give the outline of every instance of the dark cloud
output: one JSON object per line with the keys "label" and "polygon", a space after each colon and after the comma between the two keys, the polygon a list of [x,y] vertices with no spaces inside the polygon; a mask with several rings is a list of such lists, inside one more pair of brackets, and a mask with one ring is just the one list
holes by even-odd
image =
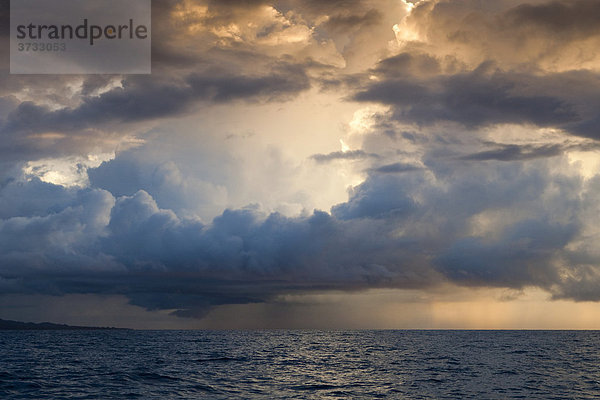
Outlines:
{"label": "dark cloud", "polygon": [[436,263],[440,271],[455,281],[477,286],[484,285],[519,288],[531,285],[548,288],[560,281],[559,270],[550,266],[556,261],[556,256],[575,236],[580,228],[575,224],[555,224],[542,220],[529,220],[525,219],[507,229],[498,240],[489,243],[479,238],[466,238],[457,242],[437,258]]}
{"label": "dark cloud", "polygon": [[258,76],[223,76],[219,74],[192,74],[179,81],[169,81],[148,77],[133,77],[123,80],[122,85],[98,96],[85,98],[82,104],[77,107],[54,111],[31,102],[23,102],[13,111],[8,116],[2,127],[3,134],[19,132],[31,133],[52,131],[67,132],[81,130],[101,124],[134,122],[177,115],[189,110],[194,103],[200,101],[224,102],[239,99],[268,101],[273,100],[283,100],[310,87],[309,79],[302,68],[280,62],[274,66],[268,75]]}
{"label": "dark cloud", "polygon": [[600,17],[600,4],[594,0],[564,0],[560,1],[552,1],[540,4],[522,4],[508,11],[504,16],[514,27],[531,26],[542,28],[546,34],[557,37],[561,40],[577,38],[589,38],[590,35],[596,35],[600,33],[600,28],[597,22]]}
{"label": "dark cloud", "polygon": [[353,98],[359,101],[379,102],[395,106],[395,112],[398,119],[411,121],[424,125],[431,124],[440,121],[452,121],[461,123],[468,127],[474,127],[505,123],[526,123],[542,126],[560,126],[575,125],[582,122],[582,117],[577,111],[578,107],[568,99],[557,94],[553,95],[546,94],[545,78],[526,75],[476,70],[472,72],[447,76],[435,77],[430,80],[420,80],[399,78],[401,71],[394,71],[392,76],[384,75],[383,80],[368,85],[365,90],[358,92]]}
{"label": "dark cloud", "polygon": [[388,76],[405,76],[436,75],[442,73],[442,67],[439,61],[433,56],[422,53],[412,53],[404,52],[397,55],[381,60],[377,65],[374,71],[379,75]]}
{"label": "dark cloud", "polygon": [[[188,145],[185,151],[178,148],[174,153],[163,148],[164,144],[156,140],[143,146],[118,153],[115,159],[103,163],[97,167],[87,169],[90,185],[111,192],[115,197],[130,196],[141,190],[149,193],[160,208],[172,210],[178,214],[189,215],[196,215],[209,220],[217,213],[222,212],[222,203],[226,201],[228,194],[233,193],[242,185],[238,176],[240,166],[212,147],[207,141]],[[155,147],[162,147],[162,151],[156,151]]]}
{"label": "dark cloud", "polygon": [[350,31],[367,28],[373,25],[380,23],[382,19],[381,13],[377,9],[372,9],[361,15],[335,15],[330,17],[324,25],[324,28],[333,31]]}
{"label": "dark cloud", "polygon": [[364,0],[333,0],[329,1],[307,0],[299,2],[282,0],[278,2],[277,6],[281,6],[285,9],[294,7],[298,7],[309,15],[327,15],[349,13],[357,10],[359,11],[367,8],[367,2]]}
{"label": "dark cloud", "polygon": [[[217,25],[231,17],[233,22],[240,23],[247,11],[260,9],[264,2],[192,2],[159,0],[152,2],[153,52],[153,73],[149,76],[88,75],[81,76],[57,75],[50,79],[46,76],[0,75],[0,149],[3,159],[28,160],[58,157],[68,154],[86,155],[93,150],[111,151],[120,139],[130,136],[137,123],[183,115],[192,111],[199,104],[220,104],[231,101],[270,102],[289,100],[311,87],[310,69],[316,64],[307,54],[297,58],[286,51],[274,53],[251,42],[252,34],[242,42],[223,43],[223,39],[213,32],[227,25]],[[196,5],[209,7],[209,17],[215,20],[214,30],[196,9]],[[39,133],[61,134],[64,138],[40,139]],[[8,2],[4,1],[0,6],[1,16],[9,14]],[[2,50],[8,56],[8,40]],[[285,29],[283,22],[277,29]],[[290,21],[293,26],[300,22]],[[9,23],[2,25],[8,29]]]}
{"label": "dark cloud", "polygon": [[[403,273],[394,273],[385,266],[392,255],[388,252],[377,255],[377,249],[389,247],[400,256],[404,245],[393,237],[381,238],[374,234],[375,226],[358,222],[354,230],[325,213],[317,212],[307,218],[286,218],[277,214],[265,216],[250,209],[226,211],[209,226],[190,221],[183,221],[170,211],[158,209],[152,198],[144,192],[118,199],[112,208],[108,207],[106,192],[96,191],[81,194],[81,206],[68,208],[41,218],[7,219],[0,224],[2,279],[17,280],[24,293],[100,293],[125,294],[136,304],[152,309],[179,309],[178,316],[202,316],[207,307],[214,305],[265,301],[280,293],[337,288],[346,289],[386,285],[407,279]],[[357,250],[353,255],[329,251],[350,246]],[[418,276],[427,273],[414,271],[408,284],[415,284]],[[35,247],[19,241],[24,235],[34,241]],[[104,228],[98,224],[109,216],[109,222]],[[75,265],[88,265],[82,269]]]}
{"label": "dark cloud", "polygon": [[73,203],[76,198],[75,191],[71,190],[66,190],[62,187],[40,181],[37,177],[28,182],[24,182],[13,179],[8,180],[4,184],[0,185],[0,219],[4,219],[14,217],[43,217],[55,213],[60,212]]}
{"label": "dark cloud", "polygon": [[320,163],[324,163],[336,160],[356,160],[370,158],[375,158],[378,156],[375,154],[371,154],[367,153],[362,150],[351,150],[347,151],[339,151],[333,152],[326,154],[315,154],[310,157]]}
{"label": "dark cloud", "polygon": [[344,220],[360,218],[368,218],[381,219],[405,217],[415,212],[418,208],[418,204],[412,196],[412,193],[408,189],[409,185],[403,186],[400,181],[395,178],[389,177],[377,177],[366,181],[350,192],[350,198],[348,202],[334,206],[331,213],[337,218]]}
{"label": "dark cloud", "polygon": [[[382,61],[373,71],[380,79],[368,81],[353,97],[356,101],[377,102],[393,106],[393,111],[396,119],[425,126],[442,121],[458,122],[470,129],[498,124],[530,124],[542,127],[555,127],[574,135],[598,139],[597,122],[599,118],[597,108],[598,98],[592,93],[600,87],[599,75],[589,71],[574,71],[544,75],[505,71],[495,68],[493,64],[483,64],[473,71],[449,74],[411,75],[415,56],[402,54]],[[426,57],[422,61],[435,71],[435,60]]]}
{"label": "dark cloud", "polygon": [[[224,211],[209,224],[181,217],[173,211],[159,207],[153,197],[144,191],[116,197],[102,189],[69,190],[37,181],[7,183],[0,192],[3,213],[0,222],[0,276],[13,293],[46,294],[90,293],[126,295],[132,303],[146,308],[174,310],[177,316],[202,317],[212,306],[270,301],[282,294],[329,290],[356,290],[381,287],[424,288],[446,281],[469,286],[491,286],[517,288],[534,286],[575,298],[563,281],[566,259],[575,260],[570,244],[583,239],[585,222],[579,215],[595,201],[582,193],[594,189],[584,185],[580,178],[549,171],[549,165],[557,162],[538,157],[508,162],[489,160],[472,169],[467,161],[428,159],[425,169],[407,168],[408,164],[388,164],[350,192],[348,201],[333,207],[330,214],[318,211],[299,217],[263,213],[255,207]],[[489,233],[473,232],[473,222],[479,218],[498,218],[487,227]],[[18,204],[14,198],[31,197],[30,203]],[[411,173],[388,173],[408,169]],[[587,250],[578,251],[583,260]]]}
{"label": "dark cloud", "polygon": [[207,2],[210,7],[239,8],[253,8],[261,6],[267,4],[271,5],[274,1],[264,0],[210,0]]}
{"label": "dark cloud", "polygon": [[452,1],[420,1],[408,17],[399,24],[400,48],[411,53],[425,53],[436,57],[443,65],[443,72],[473,70],[482,62],[493,61],[501,70],[510,71],[529,72],[536,75],[544,75],[575,70],[588,70],[597,71],[598,59],[595,51],[600,41],[600,36],[596,22],[599,11],[597,2],[590,0],[566,1],[562,0],[536,1],[503,0],[484,2],[477,0],[456,0]]}
{"label": "dark cloud", "polygon": [[[417,33],[431,33],[432,43],[406,45],[402,53],[385,58],[370,70],[342,77],[330,64],[312,59],[312,43],[302,42],[297,54],[263,45],[256,41],[323,15],[330,16],[315,32],[316,36],[335,32],[336,45],[346,57],[368,46],[371,36],[360,36],[354,32],[381,25],[388,16],[370,2],[343,0],[276,3],[288,20],[269,21],[247,37],[221,38],[209,28],[246,20],[269,1],[208,1],[208,16],[186,15],[176,21],[171,15],[183,2],[153,1],[155,68],[153,76],[35,77],[1,77],[0,280],[4,293],[47,294],[92,293],[126,295],[132,303],[152,310],[173,310],[180,317],[203,317],[212,306],[270,301],[283,294],[376,288],[427,288],[446,281],[467,286],[540,287],[561,298],[600,300],[594,233],[600,183],[568,172],[565,151],[591,149],[564,143],[496,144],[472,139],[471,146],[455,151],[463,137],[483,134],[472,129],[499,124],[550,127],[597,140],[600,79],[594,70],[544,69],[539,57],[525,57],[520,50],[509,63],[492,38],[509,48],[528,28],[536,34],[556,29],[573,40],[596,32],[591,22],[598,11],[595,3],[581,1],[539,3],[511,8],[516,2],[445,1],[420,3],[407,23],[422,22]],[[364,149],[311,156],[320,165],[337,160],[361,160],[360,168],[368,173],[366,181],[350,190],[348,200],[331,208],[331,214],[317,210],[294,217],[262,212],[258,207],[228,209],[208,223],[199,221],[197,205],[227,203],[211,197],[220,181],[233,188],[238,182],[224,162],[193,168],[187,158],[210,158],[212,149],[183,157],[184,149],[162,156],[133,150],[119,152],[114,160],[88,170],[90,188],[66,188],[17,175],[28,160],[89,152],[105,140],[119,138],[141,122],[184,115],[200,104],[226,104],[230,102],[283,102],[311,88],[313,80],[351,91],[352,100],[390,105],[390,116],[374,116],[373,136],[365,137]],[[460,133],[443,135],[427,130],[446,120],[462,125]],[[186,29],[198,24],[205,29],[193,37]],[[471,57],[494,60],[474,67]],[[512,23],[516,31],[497,32]],[[455,50],[450,56],[434,46]],[[195,53],[192,38],[203,47]],[[66,89],[82,85],[75,94]],[[579,28],[569,19],[583,21]],[[389,141],[400,147],[389,150]],[[552,54],[559,46],[548,46]]]}
{"label": "dark cloud", "polygon": [[560,155],[564,153],[563,147],[559,145],[545,145],[541,146],[523,145],[503,145],[495,149],[478,152],[461,157],[462,160],[475,160],[479,161],[490,160],[509,161],[533,159],[543,157],[550,157]]}
{"label": "dark cloud", "polygon": [[540,158],[552,157],[562,155],[569,151],[580,151],[587,152],[599,150],[600,143],[592,142],[573,143],[566,141],[567,142],[556,144],[537,145],[529,144],[503,144],[491,142],[482,143],[487,147],[493,147],[493,149],[481,151],[459,157],[461,160],[484,161],[488,160],[507,161],[511,161],[530,160]]}
{"label": "dark cloud", "polygon": [[370,172],[387,174],[400,173],[416,171],[422,169],[419,167],[414,165],[403,163],[394,163],[385,165],[369,170]]}

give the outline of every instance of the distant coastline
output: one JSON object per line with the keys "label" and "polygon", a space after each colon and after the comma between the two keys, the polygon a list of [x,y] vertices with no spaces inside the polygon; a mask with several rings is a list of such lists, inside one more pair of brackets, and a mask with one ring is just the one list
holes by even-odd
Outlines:
{"label": "distant coastline", "polygon": [[25,322],[16,321],[8,320],[4,320],[0,319],[0,330],[128,330],[125,328],[103,327],[77,326],[73,326],[64,324],[58,324],[46,322],[39,323]]}

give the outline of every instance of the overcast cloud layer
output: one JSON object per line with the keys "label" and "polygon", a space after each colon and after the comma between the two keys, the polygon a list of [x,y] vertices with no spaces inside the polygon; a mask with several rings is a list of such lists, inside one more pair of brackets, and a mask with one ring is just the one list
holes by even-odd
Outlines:
{"label": "overcast cloud layer", "polygon": [[[338,290],[354,291],[372,288],[432,288],[449,282],[468,287],[541,288],[554,298],[600,301],[600,177],[597,173],[600,132],[600,27],[600,7],[596,0],[516,1],[443,0],[410,2],[379,0],[301,1],[153,1],[153,74],[148,76],[9,76],[4,64],[0,84],[0,293],[32,295],[101,294],[126,296],[132,304],[151,310],[170,310],[177,316],[202,318],[215,305],[270,302],[282,295]],[[2,51],[7,52],[7,32],[2,32]]]}

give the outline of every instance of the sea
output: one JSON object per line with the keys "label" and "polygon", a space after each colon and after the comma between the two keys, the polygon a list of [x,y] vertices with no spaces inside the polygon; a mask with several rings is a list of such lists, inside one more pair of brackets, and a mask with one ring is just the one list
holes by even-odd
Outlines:
{"label": "sea", "polygon": [[600,331],[426,331],[414,330],[348,331],[151,331],[97,330],[93,331],[0,331],[0,399],[379,399],[600,399]]}

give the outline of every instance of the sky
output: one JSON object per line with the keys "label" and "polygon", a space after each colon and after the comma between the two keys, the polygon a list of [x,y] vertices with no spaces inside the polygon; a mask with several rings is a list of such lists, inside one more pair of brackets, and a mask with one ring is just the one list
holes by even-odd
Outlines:
{"label": "sky", "polygon": [[0,51],[5,54],[0,69],[0,318],[151,329],[319,328],[324,329],[600,329],[600,84],[600,2],[593,0],[328,0],[152,0],[152,73],[148,75],[10,75],[8,59],[8,1],[1,0]]}

